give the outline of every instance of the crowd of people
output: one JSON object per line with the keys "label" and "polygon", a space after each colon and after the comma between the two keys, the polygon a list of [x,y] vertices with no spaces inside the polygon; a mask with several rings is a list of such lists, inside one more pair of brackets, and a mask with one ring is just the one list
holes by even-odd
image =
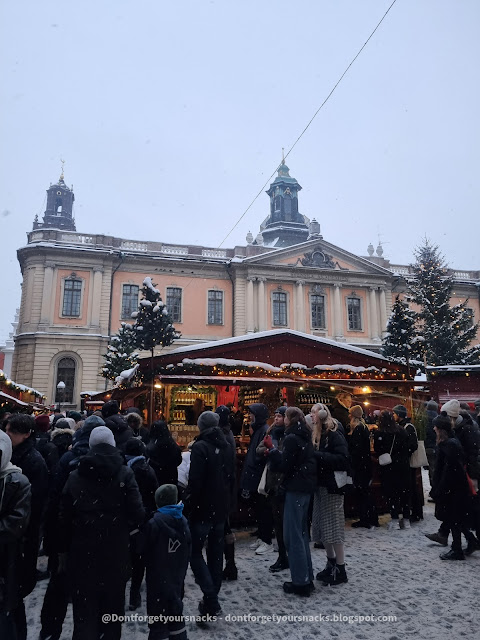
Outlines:
{"label": "crowd of people", "polygon": [[[158,618],[150,622],[150,640],[186,639],[183,617],[183,584],[189,564],[202,595],[198,608],[202,621],[220,614],[219,596],[223,580],[236,580],[235,537],[229,522],[240,498],[250,504],[257,528],[250,549],[259,556],[273,551],[273,535],[279,555],[269,569],[273,573],[290,570],[290,580],[283,583],[285,593],[311,597],[316,584],[335,587],[348,581],[345,565],[345,492],[352,491],[360,518],[351,527],[378,528],[379,524],[372,488],[372,446],[378,457],[382,493],[391,516],[387,530],[407,529],[423,518],[423,497],[416,481],[418,467],[428,465],[432,486],[430,495],[441,527],[427,538],[446,547],[451,533],[452,548],[439,556],[445,560],[461,560],[479,548],[480,524],[478,486],[480,475],[478,414],[452,399],[440,408],[432,400],[426,405],[428,419],[424,460],[415,427],[403,405],[376,413],[376,429],[368,429],[361,406],[352,404],[352,396],[342,392],[331,406],[316,403],[307,417],[298,407],[279,406],[272,417],[266,405],[259,403],[248,406],[250,442],[238,484],[236,477],[236,449],[228,406],[197,414],[198,435],[184,453],[174,440],[165,422],[159,420],[146,429],[139,411],[133,408],[121,416],[117,402],[110,401],[88,418],[79,413],[42,415],[13,414],[5,417],[0,435],[0,639],[27,640],[24,598],[32,592],[38,579],[49,578],[41,613],[40,640],[60,640],[69,602],[73,604],[74,640],[116,639],[121,637],[121,622],[102,622],[102,614],[124,615],[126,584],[130,578],[129,608],[133,611],[141,605],[141,586],[145,577],[147,614]],[[326,552],[326,568],[314,575],[310,543]],[[48,570],[43,574],[36,569],[40,547],[48,557]],[[462,550],[461,535],[465,536],[468,546]]]}

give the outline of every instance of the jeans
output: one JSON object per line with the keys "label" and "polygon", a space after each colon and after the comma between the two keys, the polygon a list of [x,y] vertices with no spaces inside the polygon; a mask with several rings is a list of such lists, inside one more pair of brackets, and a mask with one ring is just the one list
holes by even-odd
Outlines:
{"label": "jeans", "polygon": [[311,497],[309,493],[291,492],[287,492],[285,497],[284,518],[284,539],[289,561],[292,583],[299,586],[308,584],[313,581],[313,571],[310,552],[308,522],[308,511]]}
{"label": "jeans", "polygon": [[[207,606],[218,606],[218,595],[222,581],[223,561],[224,539],[224,533],[225,521],[220,522],[190,522],[190,529],[192,540],[192,548],[190,564],[197,583],[200,587],[204,595],[204,601]],[[206,553],[207,559],[206,563],[203,554],[203,550],[206,540],[208,544]]]}

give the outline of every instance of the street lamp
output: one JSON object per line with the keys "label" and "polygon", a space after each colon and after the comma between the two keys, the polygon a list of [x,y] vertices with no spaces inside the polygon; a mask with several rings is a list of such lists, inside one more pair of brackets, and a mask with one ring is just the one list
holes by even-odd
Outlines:
{"label": "street lamp", "polygon": [[61,411],[61,403],[64,398],[66,384],[62,381],[59,381],[57,385],[57,392],[59,400],[58,405],[58,409],[60,413]]}

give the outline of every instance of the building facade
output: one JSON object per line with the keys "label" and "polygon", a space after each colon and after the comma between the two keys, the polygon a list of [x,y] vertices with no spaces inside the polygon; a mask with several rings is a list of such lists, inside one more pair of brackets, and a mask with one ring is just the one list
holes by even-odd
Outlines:
{"label": "building facade", "polygon": [[[277,176],[267,192],[270,198],[270,211],[255,239],[249,232],[246,245],[225,249],[148,241],[142,242],[102,235],[77,233],[73,216],[73,190],[66,187],[63,176],[47,190],[47,208],[42,222],[35,220],[26,245],[17,251],[23,277],[22,295],[12,368],[12,379],[40,390],[47,395],[47,403],[60,402],[69,407],[80,407],[80,392],[104,390],[106,381],[100,376],[109,336],[116,333],[121,321],[130,321],[131,313],[137,309],[143,279],[149,275],[163,296],[176,327],[183,334],[175,347],[279,328],[288,328],[345,342],[375,351],[379,351],[394,296],[404,291],[409,267],[389,264],[378,247],[376,255],[371,245],[367,257],[356,256],[325,240],[320,233],[320,225],[299,213],[298,193],[301,188],[282,161]],[[455,272],[456,286],[453,302],[468,298],[474,320],[480,317],[478,284],[480,272]],[[65,381],[65,391],[57,390],[58,381]]]}

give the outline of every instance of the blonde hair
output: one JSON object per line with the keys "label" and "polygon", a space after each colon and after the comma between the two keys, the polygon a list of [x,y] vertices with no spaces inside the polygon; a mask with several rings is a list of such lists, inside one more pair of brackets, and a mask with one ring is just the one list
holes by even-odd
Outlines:
{"label": "blonde hair", "polygon": [[[318,449],[320,442],[323,430],[328,431],[336,431],[338,427],[338,423],[331,415],[329,408],[325,405],[321,403],[313,404],[311,411],[315,410],[313,419],[314,427],[312,436],[312,440],[315,448]],[[319,411],[325,412],[324,418],[319,416]]]}

